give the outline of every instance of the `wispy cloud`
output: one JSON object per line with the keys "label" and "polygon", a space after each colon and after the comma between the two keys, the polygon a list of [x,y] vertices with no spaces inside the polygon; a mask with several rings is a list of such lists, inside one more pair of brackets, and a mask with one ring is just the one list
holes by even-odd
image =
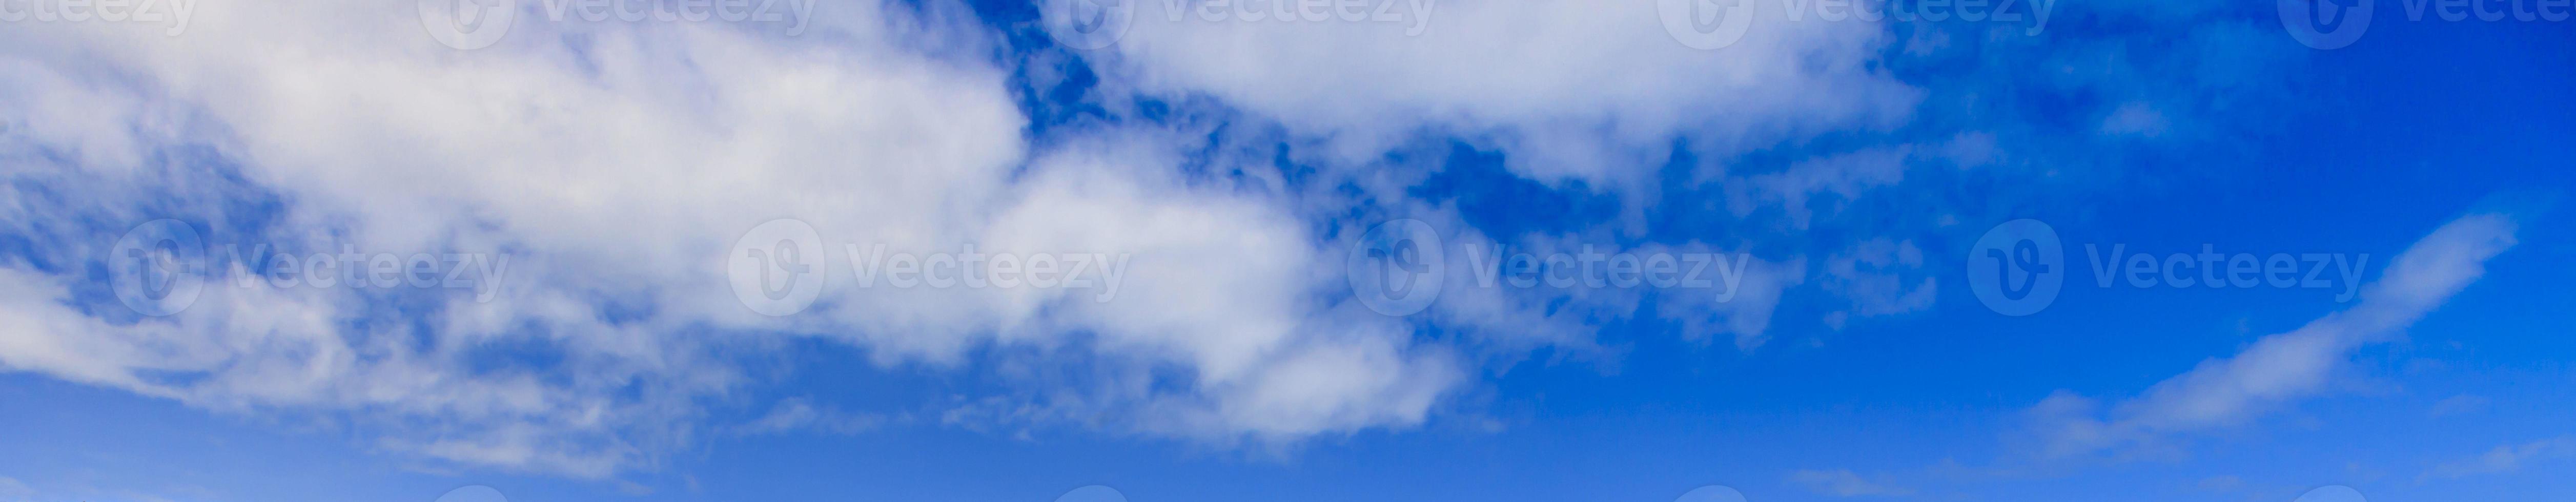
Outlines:
{"label": "wispy cloud", "polygon": [[36,495],[35,491],[22,482],[12,477],[0,476],[0,502],[24,502],[33,500]]}
{"label": "wispy cloud", "polygon": [[809,398],[799,397],[784,399],[775,404],[767,414],[731,429],[737,434],[751,436],[784,434],[807,431],[838,435],[856,434],[882,426],[887,420],[886,416],[818,407]]}
{"label": "wispy cloud", "polygon": [[2471,395],[2457,395],[2438,401],[2429,409],[2428,414],[2434,418],[2472,414],[2484,411],[2490,405],[2490,399],[2481,396]]}
{"label": "wispy cloud", "polygon": [[2446,462],[2432,468],[2418,477],[2419,481],[2431,479],[2457,479],[2476,475],[2510,473],[2522,470],[2528,463],[2538,460],[2576,456],[2576,436],[2562,436],[2554,438],[2515,445],[2502,445],[2476,457]]}
{"label": "wispy cloud", "polygon": [[2191,370],[2158,383],[2139,396],[2110,405],[2106,413],[2095,400],[2060,390],[2028,411],[2045,456],[2081,455],[2126,448],[2164,448],[2169,435],[2244,424],[2274,409],[2320,392],[2358,347],[2387,340],[2433,310],[2485,273],[2484,262],[2516,245],[2516,224],[2510,215],[2489,213],[2466,216],[2443,225],[2402,252],[2364,293],[2358,306],[2320,318],[2290,332],[2262,337],[2233,357],[2206,360]]}

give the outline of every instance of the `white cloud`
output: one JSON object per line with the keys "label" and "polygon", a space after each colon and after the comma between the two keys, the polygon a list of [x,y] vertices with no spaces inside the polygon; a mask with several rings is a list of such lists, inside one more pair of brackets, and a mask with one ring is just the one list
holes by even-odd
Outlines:
{"label": "white cloud", "polygon": [[[1852,301],[1851,309],[1828,314],[1827,325],[1840,329],[1853,317],[1869,317],[1901,314],[1929,309],[1937,298],[1937,281],[1922,270],[1925,266],[1923,252],[1910,241],[1897,241],[1881,238],[1858,243],[1850,250],[1827,261],[1823,273],[1826,277],[1824,288]],[[1918,281],[1908,276],[1920,276]]]}
{"label": "white cloud", "polygon": [[[1395,319],[1337,317],[1313,298],[1326,281],[1314,236],[1278,201],[1182,180],[1165,138],[1103,133],[1031,160],[1004,73],[978,58],[916,49],[931,45],[977,55],[989,35],[937,2],[918,18],[908,8],[868,2],[826,6],[803,38],[786,39],[712,23],[578,25],[522,20],[501,46],[459,53],[420,36],[411,1],[226,5],[203,8],[183,44],[98,24],[41,24],[0,34],[1,88],[23,97],[0,104],[13,182],[40,183],[61,194],[58,205],[11,197],[0,220],[44,244],[33,261],[0,265],[0,317],[16,328],[0,338],[0,365],[230,411],[347,414],[383,432],[382,447],[468,464],[597,478],[652,465],[707,417],[701,404],[754,382],[732,358],[769,343],[731,333],[805,332],[862,346],[886,364],[952,365],[978,345],[1024,348],[1133,371],[1098,390],[1024,378],[1035,406],[1085,406],[1136,432],[1226,441],[1245,436],[1276,440],[1422,422],[1437,397],[1460,383],[1458,364],[1436,348],[1416,346]],[[88,279],[36,263],[92,263],[123,226],[168,215],[206,224],[211,242],[377,250],[510,253],[513,273],[500,301],[352,289],[216,287],[172,318],[135,320],[80,299]],[[806,315],[776,320],[745,310],[728,290],[719,255],[757,222],[800,217],[834,241],[925,251],[978,243],[993,251],[1019,249],[1132,255],[1132,273],[1114,302],[1034,289],[837,289]],[[234,208],[269,194],[279,203],[267,234],[245,234]],[[537,364],[494,355],[511,347],[542,347],[562,360]],[[66,166],[37,162],[35,152],[72,152]],[[426,317],[384,307],[426,301]],[[1154,384],[1156,375],[1183,375],[1180,386]],[[777,420],[809,422],[788,406]]]}
{"label": "white cloud", "polygon": [[1852,152],[1801,161],[1780,172],[1741,177],[1726,186],[1733,196],[1727,199],[1729,209],[1739,217],[1751,215],[1763,203],[1777,204],[1787,213],[1789,227],[1800,231],[1809,228],[1815,216],[1810,204],[1817,196],[1829,194],[1840,197],[1835,202],[1844,203],[1860,199],[1866,190],[1894,185],[1902,181],[1911,147],[1891,147]]}
{"label": "white cloud", "polygon": [[2489,213],[2466,216],[2443,225],[2402,252],[2375,282],[2366,287],[2359,304],[2311,322],[2295,330],[2263,337],[2233,357],[2206,360],[2191,370],[2158,383],[2139,396],[2114,404],[2103,417],[2096,401],[2060,390],[2030,410],[2048,455],[2086,454],[2129,447],[2159,447],[2167,435],[2240,425],[2278,407],[2320,392],[2356,348],[2390,339],[2483,275],[2485,261],[2515,245],[2516,224],[2509,215]]}
{"label": "white cloud", "polygon": [[1198,2],[1136,1],[1132,26],[1108,50],[1090,53],[1093,65],[1117,84],[1155,95],[1205,95],[1277,121],[1299,136],[1324,139],[1347,164],[1372,165],[1380,153],[1421,133],[1466,139],[1505,150],[1507,167],[1521,176],[1548,182],[1582,180],[1597,188],[1641,189],[1663,163],[1674,138],[1690,138],[1704,156],[1716,157],[1828,130],[1890,127],[1908,115],[1920,92],[1875,69],[1875,50],[1888,42],[1882,24],[1866,22],[1792,22],[1775,2],[1755,2],[1756,20],[1742,40],[1721,50],[1702,51],[1684,46],[1663,29],[1656,2],[1541,1],[1430,1],[1428,23],[1344,22],[1206,21],[1192,10]]}
{"label": "white cloud", "polygon": [[[1690,50],[1663,33],[1652,4],[1568,1],[1448,3],[1419,37],[1358,25],[1220,25],[1142,21],[1100,65],[1105,95],[1212,96],[1256,122],[1282,125],[1302,155],[1331,157],[1336,181],[1288,191],[1271,159],[1241,160],[1242,179],[1188,175],[1190,133],[1067,126],[1036,142],[994,55],[1001,43],[954,2],[827,3],[799,38],[713,23],[545,23],[527,14],[499,46],[456,52],[420,34],[414,1],[382,0],[320,4],[227,3],[200,8],[183,40],[111,24],[31,24],[0,33],[0,94],[0,119],[7,183],[46,187],[0,200],[0,223],[42,245],[0,268],[0,319],[20,328],[0,336],[0,366],[233,412],[282,411],[351,417],[388,449],[476,465],[595,478],[651,466],[710,419],[708,405],[762,379],[740,362],[788,332],[857,346],[886,366],[948,370],[990,352],[1013,387],[946,411],[949,424],[1067,422],[1148,435],[1269,443],[1422,423],[1489,358],[1508,359],[1540,345],[1586,349],[1592,328],[1648,310],[1679,323],[1686,338],[1763,345],[1774,308],[1810,271],[1805,256],[1761,255],[1734,287],[1645,294],[1608,289],[1527,292],[1454,287],[1427,318],[1475,337],[1418,341],[1411,320],[1373,315],[1347,301],[1338,262],[1357,231],[1311,223],[1364,210],[1419,210],[1464,241],[1488,240],[1447,206],[1324,195],[1351,179],[1378,194],[1426,174],[1377,168],[1382,154],[1428,134],[1503,150],[1510,171],[1531,179],[1646,191],[1676,139],[1702,151],[1701,179],[1751,180],[1761,202],[1789,206],[1804,229],[1819,193],[1848,198],[1903,180],[1911,149],[1874,149],[1808,162],[1776,175],[1720,177],[1728,155],[1837,130],[1887,128],[1905,119],[1919,95],[1873,62],[1886,34],[1878,23],[1767,22],[1724,51]],[[143,320],[99,306],[99,286],[81,272],[125,226],[163,216],[203,223],[212,241],[336,250],[509,253],[513,271],[499,301],[354,289],[215,287],[179,316]],[[810,222],[827,240],[917,252],[962,248],[1110,254],[1133,263],[1114,302],[1064,290],[832,288],[804,315],[775,319],[747,310],[731,295],[719,256],[750,227],[783,216]],[[1866,275],[1914,265],[1900,242],[1824,264],[1861,315],[1910,311],[1930,301],[1931,284]],[[854,428],[862,419],[795,402],[772,404],[746,428]],[[1492,237],[1537,249],[1616,240],[1596,232]],[[1639,243],[1639,251],[1717,252],[1751,244]],[[559,356],[538,364],[507,357],[514,346]],[[833,256],[827,278],[849,277],[846,256]]]}
{"label": "white cloud", "polygon": [[12,502],[32,500],[36,494],[32,489],[15,478],[0,476],[0,501],[8,501]]}
{"label": "white cloud", "polygon": [[2470,395],[2457,395],[2435,403],[2428,412],[2430,416],[2436,418],[2477,413],[2485,410],[2490,405],[2490,400],[2482,396]]}
{"label": "white cloud", "polygon": [[830,434],[847,435],[874,429],[885,423],[887,419],[880,415],[851,412],[814,405],[811,398],[799,397],[784,399],[773,405],[768,413],[759,418],[733,428],[733,433],[745,435],[770,435],[812,430]]}
{"label": "white cloud", "polygon": [[2495,474],[2516,472],[2522,469],[2526,463],[2535,460],[2576,455],[2576,437],[2563,436],[2524,444],[2499,446],[2481,455],[2472,458],[2443,463],[2424,473],[2419,479],[2456,479],[2481,474]]}

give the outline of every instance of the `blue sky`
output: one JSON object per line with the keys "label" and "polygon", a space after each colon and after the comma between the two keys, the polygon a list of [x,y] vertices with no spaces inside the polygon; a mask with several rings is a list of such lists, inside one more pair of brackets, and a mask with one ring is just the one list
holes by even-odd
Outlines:
{"label": "blue sky", "polygon": [[[25,17],[0,38],[0,501],[431,500],[477,484],[511,500],[915,500],[1104,502],[1096,484],[1127,500],[1670,500],[1715,484],[1750,500],[2335,500],[2337,485],[2373,500],[2558,500],[2575,491],[2576,337],[2567,336],[2576,234],[2560,201],[2576,182],[2576,23],[2409,17],[2409,3],[2378,1],[2347,47],[2315,48],[2268,2],[2051,2],[2047,22],[1791,19],[1798,3],[1749,2],[1750,30],[1703,48],[1654,2],[1377,2],[1393,19],[1246,20],[1166,11],[1203,2],[1113,4],[1106,32],[1085,27],[1095,3],[1063,2],[779,2],[770,17],[586,19],[523,0],[497,31],[440,24],[453,5],[430,0],[328,6],[193,1],[183,23]],[[1698,257],[1745,267],[1707,285],[1497,287],[1471,266],[1496,244],[1513,252]],[[2176,253],[2314,256],[2358,265],[2314,270],[2325,287],[2211,287],[2097,278],[2095,256],[2113,247],[2149,257],[2155,279],[2203,274],[2162,259]],[[1054,280],[971,286],[896,282],[870,248],[937,262],[962,250],[1087,267]],[[2012,267],[2002,281],[2060,280],[2055,296],[1999,307],[1981,287],[1993,231],[2019,219],[2045,225],[2055,278]],[[270,269],[254,248],[285,256],[421,258],[440,280],[316,283],[334,272]],[[133,244],[183,234],[197,241],[174,297],[150,292]]]}

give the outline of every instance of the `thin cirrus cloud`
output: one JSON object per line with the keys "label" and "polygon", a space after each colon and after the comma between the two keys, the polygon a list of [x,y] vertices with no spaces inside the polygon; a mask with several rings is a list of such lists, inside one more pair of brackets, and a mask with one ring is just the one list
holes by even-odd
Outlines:
{"label": "thin cirrus cloud", "polygon": [[2390,340],[2485,274],[2485,262],[2515,245],[2517,225],[2509,213],[2482,213],[2465,216],[2444,224],[2400,253],[2365,291],[2357,305],[2310,322],[2292,331],[2262,337],[2233,357],[2207,359],[2188,371],[2157,383],[2138,396],[2104,407],[2093,399],[2060,390],[2028,410],[2044,456],[2064,456],[2136,452],[2170,448],[2176,436],[2244,425],[2282,407],[2324,391],[2333,376],[2344,369],[2353,350]]}

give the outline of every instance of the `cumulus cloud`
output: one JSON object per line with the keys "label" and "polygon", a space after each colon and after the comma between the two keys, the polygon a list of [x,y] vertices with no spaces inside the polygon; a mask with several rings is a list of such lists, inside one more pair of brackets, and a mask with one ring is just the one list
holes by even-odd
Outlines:
{"label": "cumulus cloud", "polygon": [[[1247,19],[1243,14],[1205,15],[1200,1],[1135,1],[1132,24],[1106,48],[1086,54],[1094,68],[1117,84],[1151,95],[1211,96],[1278,122],[1299,136],[1324,139],[1346,163],[1365,164],[1419,134],[1461,138],[1505,151],[1510,171],[1545,182],[1584,181],[1598,188],[1641,189],[1666,159],[1675,138],[1688,139],[1715,152],[1737,152],[1829,130],[1890,127],[1905,117],[1920,93],[1873,66],[1876,48],[1886,43],[1883,25],[1865,22],[1791,22],[1777,2],[1755,2],[1754,22],[1743,39],[1718,51],[1688,48],[1665,31],[1655,3],[1550,0],[1413,2],[1392,21]],[[1046,13],[1059,18],[1076,15],[1073,9],[1053,8]],[[1053,6],[1079,0],[1046,0]]]}
{"label": "cumulus cloud", "polygon": [[[531,9],[497,46],[459,52],[421,35],[415,1],[376,0],[319,4],[233,2],[199,8],[184,37],[110,22],[29,24],[0,32],[0,96],[0,130],[0,322],[0,366],[227,411],[300,413],[358,424],[385,449],[473,465],[592,478],[649,468],[700,433],[727,398],[770,377],[752,364],[796,336],[855,346],[884,367],[940,371],[990,367],[1004,390],[936,405],[943,422],[968,427],[1057,423],[1218,443],[1289,444],[1306,437],[1421,425],[1487,365],[1549,346],[1587,351],[1597,327],[1653,315],[1692,339],[1762,347],[1776,307],[1811,275],[1862,317],[1916,311],[1934,299],[1912,240],[1879,238],[1822,260],[1750,240],[1648,239],[1602,229],[1480,229],[1448,201],[1413,200],[1411,190],[1444,166],[1387,157],[1462,144],[1498,152],[1507,174],[1556,188],[1579,183],[1647,206],[1677,143],[1698,152],[1691,179],[1727,183],[1735,199],[1708,203],[1749,219],[1776,205],[1797,231],[1833,218],[1841,204],[1909,179],[1906,163],[1939,155],[1973,166],[1995,158],[1993,135],[1962,134],[1948,146],[1853,147],[1767,174],[1733,168],[1734,155],[1849,130],[1884,131],[1906,121],[1924,94],[1878,64],[1889,34],[1879,23],[1785,22],[1767,1],[1744,41],[1710,52],[1678,44],[1649,2],[1428,2],[1419,24],[1173,22],[1173,2],[1137,2],[1136,23],[1108,50],[1079,53],[1101,101],[1215,102],[1219,111],[1170,120],[1032,118],[1026,81],[1074,81],[1043,64],[954,1],[825,3],[799,35],[724,23],[545,22]],[[1590,242],[1638,252],[1745,256],[1727,286],[1644,292],[1620,288],[1517,289],[1458,285],[1418,319],[1380,316],[1352,301],[1339,264],[1371,218],[1429,219],[1454,242],[1571,252]],[[122,309],[99,277],[116,235],[157,217],[185,220],[215,245],[269,246],[281,252],[461,252],[511,257],[496,300],[444,291],[274,286],[255,279],[257,259],[214,258],[205,294],[176,316],[147,318]],[[1127,265],[1116,293],[1031,287],[873,289],[849,283],[860,259],[841,244],[903,252],[1080,253],[1115,257]],[[772,318],[743,307],[721,265],[731,244],[758,223],[801,219],[828,241],[824,294],[803,314]],[[752,406],[741,432],[863,429],[872,415],[793,400]]]}
{"label": "cumulus cloud", "polygon": [[[505,43],[473,52],[453,51],[417,34],[410,1],[320,5],[230,4],[203,9],[183,43],[103,23],[35,25],[6,34],[7,91],[8,130],[11,232],[35,244],[0,268],[0,312],[14,328],[0,340],[0,365],[232,411],[290,410],[348,417],[383,433],[382,447],[469,464],[598,478],[649,465],[693,434],[702,403],[752,382],[736,358],[770,343],[726,333],[808,333],[865,347],[882,362],[952,366],[977,346],[1079,347],[1080,360],[1144,368],[1141,393],[1075,393],[1126,431],[1221,439],[1247,435],[1278,439],[1418,422],[1458,377],[1440,351],[1417,348],[1395,320],[1324,317],[1316,238],[1278,202],[1184,180],[1159,138],[1104,137],[1032,160],[1003,72],[978,57],[987,35],[954,5],[834,4],[799,39],[717,23],[519,23]],[[515,259],[500,299],[355,288],[210,287],[191,307],[164,319],[118,314],[86,272],[123,228],[160,216],[194,222],[215,244],[274,244],[282,250],[505,253]],[[720,253],[757,222],[799,217],[835,241],[922,252],[980,245],[993,252],[1093,252],[1135,260],[1114,302],[1035,288],[836,290],[806,315],[776,319],[749,312],[729,294]],[[790,402],[756,423],[760,429],[824,423]],[[218,261],[211,282],[250,278],[258,260]]]}
{"label": "cumulus cloud", "polygon": [[[683,336],[691,324],[744,329],[771,326],[734,303],[706,262],[751,223],[781,215],[877,215],[816,220],[845,235],[940,236],[995,195],[1020,154],[1020,118],[989,68],[954,65],[893,47],[887,13],[865,4],[844,10],[818,38],[848,43],[779,44],[724,26],[677,24],[572,31],[563,25],[520,23],[517,43],[464,54],[422,38],[361,35],[418,32],[406,2],[364,2],[313,6],[249,3],[203,9],[184,43],[101,24],[36,25],[12,32],[8,60],[57,86],[24,90],[31,96],[81,96],[110,90],[142,127],[102,128],[83,139],[21,136],[12,178],[77,198],[13,208],[7,219],[42,244],[34,260],[58,265],[14,268],[6,276],[16,331],[0,363],[222,409],[291,409],[348,412],[392,430],[383,445],[462,462],[594,477],[650,462],[661,447],[685,440],[694,398],[730,390],[742,381],[713,341]],[[89,243],[147,218],[168,216],[201,222],[211,242],[319,251],[508,253],[518,260],[504,300],[491,302],[350,288],[215,287],[179,316],[140,320],[88,315],[77,267],[107,254]],[[553,367],[491,363],[513,345],[563,354]],[[168,191],[212,199],[202,205],[153,207]],[[216,282],[246,276],[245,263],[218,263]],[[44,110],[12,110],[13,124],[38,123]],[[65,145],[79,146],[69,163],[42,162]],[[231,194],[193,182],[241,179]],[[936,344],[889,344],[890,351],[930,351]],[[633,320],[607,313],[620,307],[650,312]],[[93,222],[92,233],[42,222]],[[93,145],[123,145],[131,151],[92,154]]]}
{"label": "cumulus cloud", "polygon": [[2443,225],[2405,250],[2365,289],[2359,304],[2316,320],[2290,332],[2266,336],[2232,357],[2204,361],[2191,370],[2153,385],[2141,395],[2111,404],[2106,411],[2093,399],[2060,390],[2028,411],[2046,455],[2080,455],[2127,448],[2160,448],[2170,436],[2244,424],[2268,412],[2323,391],[2354,350],[2391,339],[2484,274],[2484,262],[2516,244],[2514,219],[2508,214],[2484,213],[2462,217]]}

